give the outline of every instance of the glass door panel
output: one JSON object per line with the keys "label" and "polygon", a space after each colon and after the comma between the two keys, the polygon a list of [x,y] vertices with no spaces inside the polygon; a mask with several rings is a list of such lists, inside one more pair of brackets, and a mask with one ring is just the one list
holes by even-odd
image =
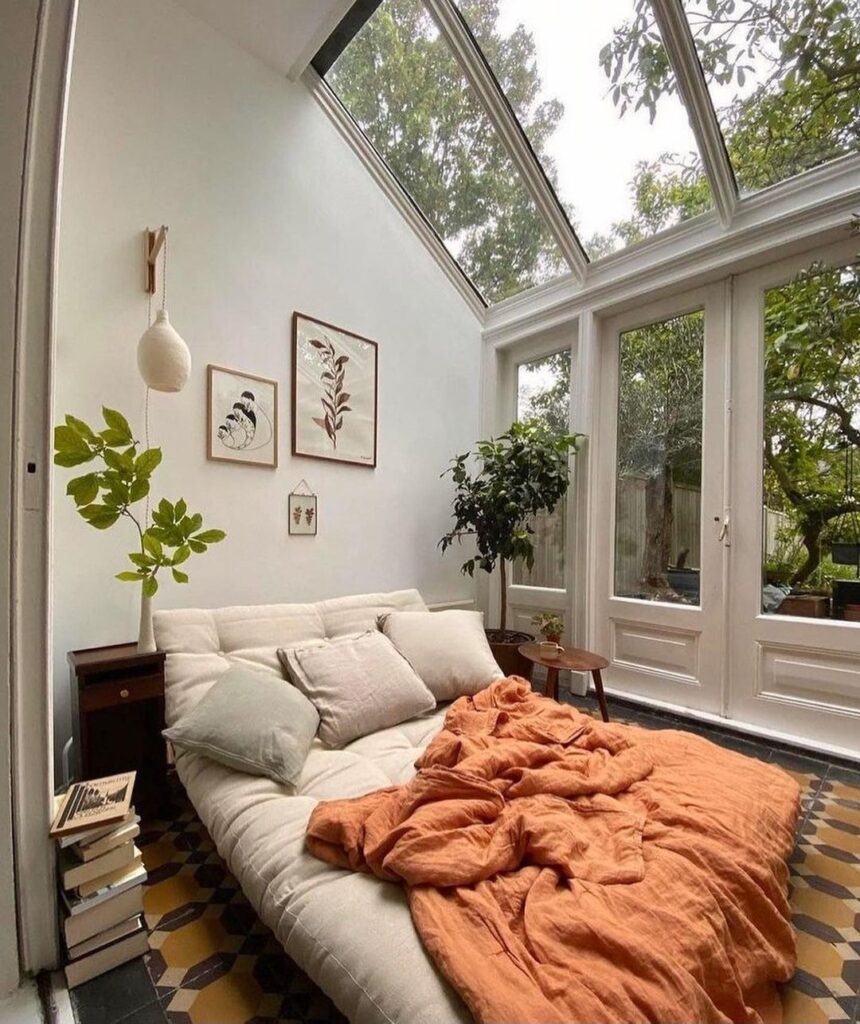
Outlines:
{"label": "glass door panel", "polygon": [[700,534],[701,512],[704,313],[700,310],[621,333],[619,341],[618,372],[614,575],[614,594],[621,597],[695,605],[700,603]]}

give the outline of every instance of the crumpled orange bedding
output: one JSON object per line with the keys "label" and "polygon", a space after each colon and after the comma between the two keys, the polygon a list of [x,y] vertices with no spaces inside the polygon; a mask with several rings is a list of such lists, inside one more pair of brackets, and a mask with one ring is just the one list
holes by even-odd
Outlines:
{"label": "crumpled orange bedding", "polygon": [[786,892],[799,795],[798,786],[783,770],[718,747],[697,735],[603,723],[532,692],[527,682],[512,676],[450,706],[444,728],[417,762],[418,772],[412,781],[352,799],[320,803],[311,815],[307,836],[308,849],[326,862],[406,884],[415,927],[438,968],[460,994],[477,1021],[498,1024],[658,1022],[662,1024],[743,1024],[779,1018],[775,983],[789,980],[795,965],[794,940]]}

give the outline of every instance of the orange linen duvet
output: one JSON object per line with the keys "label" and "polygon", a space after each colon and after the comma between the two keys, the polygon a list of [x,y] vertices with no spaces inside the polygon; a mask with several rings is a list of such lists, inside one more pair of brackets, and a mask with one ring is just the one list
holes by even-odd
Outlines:
{"label": "orange linen duvet", "polygon": [[526,681],[510,677],[450,706],[443,729],[419,760],[413,781],[353,799],[320,803],[308,825],[307,847],[326,862],[406,884],[415,925],[438,968],[458,991],[477,1020],[489,1024],[542,1024],[546,1022],[696,1024],[750,1024],[779,1016],[775,983],[790,979],[794,966],[794,941],[786,895],[788,866],[798,808],[798,785],[780,769],[720,748],[693,734],[600,723],[573,709],[532,693]]}

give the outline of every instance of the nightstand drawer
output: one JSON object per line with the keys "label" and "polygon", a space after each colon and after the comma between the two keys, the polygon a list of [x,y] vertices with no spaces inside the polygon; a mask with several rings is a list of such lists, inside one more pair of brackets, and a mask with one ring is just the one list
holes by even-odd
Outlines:
{"label": "nightstand drawer", "polygon": [[84,711],[92,711],[138,701],[161,697],[163,693],[163,678],[159,675],[154,675],[122,680],[97,683],[82,687],[79,692],[80,709]]}

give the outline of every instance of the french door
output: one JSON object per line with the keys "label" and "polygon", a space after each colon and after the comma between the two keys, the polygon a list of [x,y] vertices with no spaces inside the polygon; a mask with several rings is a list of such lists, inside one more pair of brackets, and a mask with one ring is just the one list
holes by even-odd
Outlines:
{"label": "french door", "polygon": [[742,275],[735,283],[734,310],[737,345],[733,376],[734,406],[745,413],[736,417],[731,457],[735,476],[734,520],[738,524],[732,545],[730,630],[731,676],[728,715],[752,725],[857,755],[860,751],[860,543],[860,407],[857,285],[859,273],[839,261],[856,259],[856,244],[827,253],[836,269],[803,275],[811,262],[808,256]]}
{"label": "french door", "polygon": [[610,659],[608,678],[613,689],[632,696],[717,714],[724,713],[725,565],[731,540],[726,480],[727,393],[726,286],[721,284],[692,292],[606,320],[600,332],[595,517],[592,596],[596,648]]}

